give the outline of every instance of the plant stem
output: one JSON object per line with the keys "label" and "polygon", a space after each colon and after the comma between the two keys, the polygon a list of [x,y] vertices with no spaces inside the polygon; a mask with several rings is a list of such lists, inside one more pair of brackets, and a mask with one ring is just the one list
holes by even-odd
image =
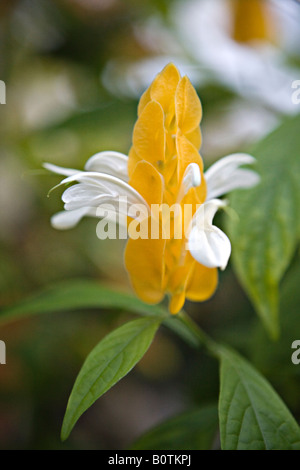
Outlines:
{"label": "plant stem", "polygon": [[191,346],[199,348],[204,347],[208,353],[215,357],[218,357],[218,352],[221,347],[201,329],[186,313],[182,311],[175,316],[167,319],[164,323],[177,334],[190,344]]}

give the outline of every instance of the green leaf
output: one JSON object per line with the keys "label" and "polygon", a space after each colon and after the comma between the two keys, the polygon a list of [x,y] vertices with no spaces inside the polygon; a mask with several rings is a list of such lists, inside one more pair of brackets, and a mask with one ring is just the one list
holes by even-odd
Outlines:
{"label": "green leaf", "polygon": [[264,377],[245,360],[236,353],[226,348],[220,348],[219,352],[221,361],[220,379],[221,385],[219,401],[219,413],[221,440],[222,450],[300,450],[300,428],[281,399]]}
{"label": "green leaf", "polygon": [[129,372],[142,357],[146,352],[152,341],[156,331],[161,321],[147,318],[141,318],[127,323],[116,329],[101,340],[88,356],[83,365],[76,380],[69,399],[63,423],[61,436],[64,441],[67,438],[79,418],[97,399],[107,391]]}
{"label": "green leaf", "polygon": [[99,308],[116,309],[144,316],[161,318],[164,324],[193,347],[198,347],[199,342],[185,325],[180,320],[179,315],[171,315],[164,305],[149,305],[144,303],[135,296],[128,293],[120,292],[100,284],[92,280],[72,280],[59,283],[38,292],[28,298],[21,301],[0,311],[0,324],[17,320],[31,315],[49,313],[62,312],[67,310],[71,310],[93,308]]}
{"label": "green leaf", "polygon": [[294,253],[299,236],[300,228],[300,131],[300,115],[288,120],[261,142],[257,146],[251,153],[257,158],[257,169],[261,176],[261,183],[252,189],[233,193],[230,199],[231,206],[239,216],[228,220],[228,229],[233,248],[233,263],[239,278],[250,297],[267,330],[272,337],[276,338],[279,332],[278,311],[278,285],[289,264]]}
{"label": "green leaf", "polygon": [[135,296],[131,294],[117,291],[92,280],[72,280],[59,283],[38,292],[28,298],[21,301],[0,311],[0,324],[17,320],[29,316],[37,314],[52,313],[86,308],[101,308],[116,309],[145,316],[157,317],[163,319],[163,323],[192,346],[197,347],[198,341],[187,327],[179,321],[179,315],[170,315],[166,307],[162,305],[149,305],[144,303]]}
{"label": "green leaf", "polygon": [[14,305],[4,309],[0,313],[0,323],[16,320],[20,318],[36,314],[55,312],[85,308],[109,308],[125,310],[131,312],[146,315],[166,316],[167,312],[163,307],[147,305],[131,294],[116,291],[91,280],[70,280],[72,281],[63,282],[45,289],[22,301]]}
{"label": "green leaf", "polygon": [[204,407],[194,409],[169,419],[148,432],[137,441],[134,444],[131,448],[133,450],[198,450],[207,450],[211,449],[214,437],[218,428],[218,414],[216,405],[209,405]]}
{"label": "green leaf", "polygon": [[279,339],[275,342],[270,340],[267,335],[261,324],[257,324],[255,329],[251,337],[251,342],[249,348],[249,352],[251,360],[260,370],[267,371],[269,379],[272,376],[272,381],[279,386],[284,396],[292,402],[293,402],[296,409],[298,404],[299,384],[292,376],[299,375],[300,368],[291,362],[291,356],[293,352],[291,345],[295,339],[299,339],[300,323],[299,307],[300,303],[300,292],[299,288],[300,270],[300,264],[298,259],[294,265],[285,276],[281,288],[280,310],[282,311],[281,326],[281,334]]}

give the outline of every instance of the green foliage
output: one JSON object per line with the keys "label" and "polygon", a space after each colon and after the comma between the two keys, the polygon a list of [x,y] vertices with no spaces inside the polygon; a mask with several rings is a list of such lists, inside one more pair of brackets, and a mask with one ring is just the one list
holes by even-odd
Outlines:
{"label": "green foliage", "polygon": [[220,374],[221,386],[219,404],[219,413],[222,450],[300,450],[300,429],[296,422],[283,402],[270,385],[249,363],[236,353],[221,347],[220,352],[221,369]]}
{"label": "green foliage", "polygon": [[280,305],[281,316],[280,320],[281,332],[279,339],[275,342],[270,340],[265,330],[261,324],[257,324],[250,339],[249,354],[252,363],[270,377],[269,378],[276,386],[289,405],[296,408],[299,400],[299,385],[300,371],[299,366],[292,363],[291,359],[292,351],[291,346],[294,340],[299,339],[300,323],[299,307],[300,301],[299,278],[300,280],[300,266],[299,261],[297,258],[294,265],[289,270],[282,283]]}
{"label": "green foliage", "polygon": [[252,189],[245,191],[236,191],[230,199],[230,204],[239,216],[228,221],[229,233],[233,248],[233,262],[239,278],[254,304],[269,334],[274,338],[278,337],[279,332],[278,311],[278,289],[279,283],[289,264],[294,253],[299,236],[300,206],[300,136],[299,131],[300,115],[288,120],[266,138],[251,152],[257,159],[257,169],[261,176],[261,183]]}
{"label": "green foliage", "polygon": [[78,309],[83,308],[112,308],[145,315],[160,316],[166,316],[166,311],[163,307],[157,306],[149,306],[138,299],[134,296],[127,293],[117,292],[92,280],[72,280],[59,283],[38,292],[29,298],[0,311],[0,323],[15,320],[29,315]]}
{"label": "green foliage", "polygon": [[[265,378],[256,371],[249,363],[236,353],[214,342],[185,315],[170,316],[163,307],[146,305],[130,294],[117,292],[92,281],[75,280],[53,286],[18,304],[2,311],[0,318],[5,322],[33,314],[77,309],[90,307],[119,309],[143,315],[141,319],[131,321],[113,331],[100,341],[86,359],[76,380],[68,403],[61,434],[63,441],[67,438],[80,416],[99,398],[131,370],[143,356],[149,347],[160,324],[163,323],[194,347],[206,346],[211,354],[221,361],[220,378],[221,386],[219,404],[219,420],[222,449],[300,449],[300,432],[297,424],[285,405]],[[170,419],[144,435],[133,445],[133,449],[211,449],[217,428],[217,415],[215,406],[199,408]],[[296,283],[290,282],[288,287],[294,289]],[[288,291],[283,297],[287,302],[289,298]],[[297,279],[298,266],[295,274],[291,280]]]}
{"label": "green foliage", "polygon": [[200,408],[196,408],[171,418],[149,431],[134,443],[131,449],[136,450],[194,450],[206,450],[211,448],[218,428],[218,418],[217,407],[214,405],[208,405]]}
{"label": "green foliage", "polygon": [[151,343],[155,333],[160,323],[159,320],[142,318],[130,322],[118,328],[106,336],[93,350],[88,356],[82,367],[72,390],[67,407],[62,429],[61,436],[64,441],[67,438],[78,419],[97,399],[107,391],[129,372],[144,355]]}
{"label": "green foliage", "polygon": [[72,310],[92,308],[120,310],[145,316],[151,316],[159,318],[173,331],[194,347],[198,345],[198,341],[184,324],[180,320],[180,316],[171,317],[167,309],[161,305],[150,305],[146,304],[133,295],[125,292],[119,292],[92,280],[77,279],[68,281],[61,282],[41,290],[37,292],[29,298],[23,300],[0,311],[0,323],[7,323],[18,319],[36,314],[62,312],[68,310]]}

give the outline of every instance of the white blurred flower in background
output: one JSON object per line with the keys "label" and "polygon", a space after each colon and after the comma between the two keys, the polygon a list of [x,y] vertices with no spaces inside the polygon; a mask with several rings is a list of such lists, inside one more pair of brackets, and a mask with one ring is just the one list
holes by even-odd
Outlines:
{"label": "white blurred flower in background", "polygon": [[[235,146],[246,145],[261,138],[272,130],[278,122],[281,115],[288,115],[299,112],[292,99],[292,82],[300,76],[300,69],[288,63],[286,59],[300,53],[300,5],[292,0],[261,0],[260,8],[264,8],[265,21],[271,32],[264,38],[247,42],[239,42],[234,39],[234,3],[240,0],[187,0],[183,2],[176,2],[172,5],[168,26],[157,18],[153,18],[135,30],[140,40],[146,42],[152,53],[149,58],[131,62],[116,58],[108,63],[102,77],[103,84],[114,94],[137,98],[149,85],[156,71],[171,61],[176,62],[183,75],[187,74],[195,87],[199,88],[212,85],[220,85],[237,96],[225,106],[219,106],[216,120],[216,112],[212,113],[212,123],[208,112],[203,126],[205,133],[204,150],[207,156],[234,150]],[[210,135],[214,137],[216,125],[218,129],[219,140],[210,139]],[[258,4],[260,0],[252,0]]]}
{"label": "white blurred flower in background", "polygon": [[297,112],[291,100],[291,83],[299,75],[299,70],[286,63],[286,54],[291,53],[297,49],[295,45],[298,44],[298,54],[300,41],[300,6],[290,0],[284,2],[276,0],[261,0],[261,4],[265,7],[265,14],[273,34],[275,43],[271,41],[269,37],[247,43],[239,43],[232,38],[233,16],[232,3],[221,0],[189,0],[183,4],[179,4],[173,13],[173,20],[180,37],[192,55],[207,72],[207,79],[220,82],[233,90],[240,96],[263,103],[269,108],[281,113],[292,113]]}

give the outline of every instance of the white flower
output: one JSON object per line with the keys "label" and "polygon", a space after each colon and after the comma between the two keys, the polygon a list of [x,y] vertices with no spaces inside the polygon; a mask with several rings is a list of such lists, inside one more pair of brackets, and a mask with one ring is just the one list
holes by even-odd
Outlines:
{"label": "white flower", "polygon": [[[99,217],[98,207],[104,204],[108,204],[114,208],[116,212],[120,211],[119,199],[125,196],[127,203],[123,210],[123,215],[127,216],[132,205],[136,204],[145,208],[145,212],[150,213],[150,209],[146,202],[140,194],[128,184],[127,161],[127,156],[118,152],[104,151],[93,156],[86,162],[85,171],[59,167],[45,162],[44,167],[52,172],[66,176],[58,186],[75,182],[79,183],[66,189],[62,196],[65,210],[54,215],[51,220],[53,227],[62,230],[72,228],[85,216]],[[213,225],[213,218],[218,209],[225,206],[226,202],[217,198],[235,189],[250,188],[258,183],[259,177],[257,173],[250,169],[240,168],[245,164],[252,164],[256,161],[251,155],[238,153],[224,157],[212,165],[204,174],[207,186],[207,195],[206,200],[195,213],[189,228],[187,246],[195,260],[207,267],[218,267],[225,270],[231,251],[231,245],[229,239],[220,229]],[[193,163],[188,166],[183,179],[179,193],[179,200],[185,195],[191,187],[199,186],[201,182],[201,174],[197,164]]]}
{"label": "white flower", "polygon": [[194,258],[200,263],[208,267],[220,267],[223,271],[226,267],[231,253],[231,246],[230,241],[226,235],[218,228],[212,224],[213,219],[218,209],[225,206],[226,202],[216,198],[236,189],[249,188],[256,185],[259,181],[259,177],[257,173],[252,170],[239,167],[244,164],[252,164],[256,161],[250,154],[234,154],[224,157],[212,165],[204,174],[207,186],[207,193],[206,200],[196,212],[192,220],[188,238],[188,248]]}

